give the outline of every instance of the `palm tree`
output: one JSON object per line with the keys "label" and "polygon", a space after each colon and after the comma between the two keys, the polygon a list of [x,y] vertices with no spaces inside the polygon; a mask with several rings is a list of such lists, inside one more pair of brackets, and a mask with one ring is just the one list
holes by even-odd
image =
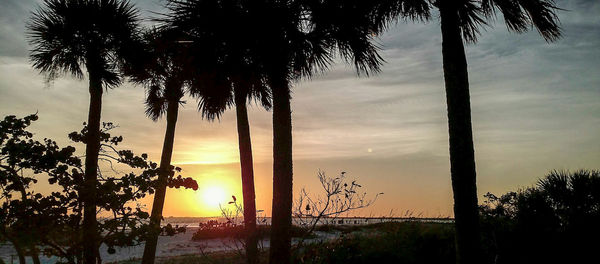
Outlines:
{"label": "palm tree", "polygon": [[[467,66],[464,46],[464,42],[475,43],[480,32],[480,28],[487,25],[488,20],[493,21],[499,11],[502,15],[509,31],[521,33],[535,27],[545,40],[549,42],[557,40],[561,35],[558,19],[556,13],[558,9],[552,0],[461,0],[457,1],[441,0],[432,1],[428,0],[409,1],[405,0],[381,0],[381,6],[377,12],[392,19],[396,15],[410,19],[429,18],[429,10],[435,8],[439,9],[442,37],[442,47],[443,65],[447,102],[451,174],[454,202],[457,254],[457,263],[479,263],[480,251],[480,242],[475,162],[471,118],[470,99]],[[421,8],[410,8],[397,13],[398,7],[411,2],[418,2]]]}
{"label": "palm tree", "polygon": [[[253,160],[249,121],[248,117],[247,106],[248,100],[258,101],[267,111],[271,106],[270,93],[262,77],[252,74],[250,68],[244,72],[231,72],[228,79],[230,83],[231,97],[226,100],[229,102],[226,107],[231,107],[235,106],[236,112],[236,119],[238,136],[242,185],[244,226],[245,230],[245,246],[247,262],[253,264],[259,262],[258,255],[258,238],[256,218],[256,211]],[[210,109],[221,109],[205,99],[202,99],[201,109],[205,117],[213,119],[219,117],[220,113],[216,113]],[[199,98],[203,98],[204,91],[203,87],[210,89],[215,89],[208,86],[197,86],[191,91]]]}
{"label": "palm tree", "polygon": [[254,99],[261,102],[261,105],[267,110],[271,108],[270,94],[262,79],[256,76],[239,78],[235,81],[233,94],[236,111],[236,116],[239,147],[242,184],[244,225],[245,229],[246,241],[245,246],[248,264],[255,264],[259,262],[258,257],[258,236],[256,226],[256,211],[253,160],[250,130],[247,109],[247,99]]}
{"label": "palm tree", "polygon": [[144,33],[144,41],[147,47],[145,54],[137,63],[136,67],[130,69],[127,73],[135,83],[141,84],[147,89],[146,106],[146,116],[155,121],[166,115],[167,122],[160,163],[158,180],[154,196],[150,220],[151,229],[145,244],[142,263],[154,263],[158,237],[160,233],[160,225],[169,177],[173,172],[171,161],[179,106],[185,93],[185,88],[188,78],[186,74],[189,60],[184,48],[178,42],[179,37],[177,33],[164,28],[160,29],[153,28]]}
{"label": "palm tree", "polygon": [[[170,1],[169,7],[171,12],[169,16],[170,26],[187,33],[187,41],[191,43],[189,49],[193,59],[191,90],[191,94],[199,100],[199,110],[206,119],[213,120],[217,118],[228,108],[235,106],[236,112],[242,182],[244,224],[245,228],[245,248],[248,263],[258,263],[258,256],[256,224],[256,211],[253,164],[252,150],[247,108],[247,100],[256,100],[266,109],[271,108],[270,94],[265,79],[258,66],[254,64],[245,43],[250,39],[249,31],[241,25],[245,17],[242,4],[238,1]],[[227,23],[213,23],[225,17],[229,19]]]}
{"label": "palm tree", "polygon": [[94,263],[96,259],[96,224],[96,187],[100,141],[99,137],[103,88],[117,87],[123,81],[118,69],[135,54],[139,46],[137,37],[138,23],[138,12],[128,0],[43,0],[43,6],[34,12],[28,27],[29,41],[32,46],[30,57],[34,68],[45,74],[50,81],[63,74],[69,74],[81,80],[84,76],[83,66],[88,73],[90,100],[87,125],[89,133],[86,140],[85,187],[81,192],[84,205],[83,237],[84,257],[85,263]]}
{"label": "palm tree", "polygon": [[291,239],[290,234],[292,221],[291,217],[293,176],[292,159],[291,85],[302,78],[309,78],[315,74],[327,70],[336,55],[355,66],[358,74],[367,74],[379,71],[382,60],[378,53],[378,48],[373,42],[373,37],[384,28],[379,19],[374,19],[371,11],[373,7],[371,1],[358,1],[332,0],[328,1],[248,1],[247,6],[248,13],[252,15],[251,27],[262,29],[254,33],[253,54],[267,76],[273,97],[273,189],[272,222],[270,248],[270,263],[290,263]]}

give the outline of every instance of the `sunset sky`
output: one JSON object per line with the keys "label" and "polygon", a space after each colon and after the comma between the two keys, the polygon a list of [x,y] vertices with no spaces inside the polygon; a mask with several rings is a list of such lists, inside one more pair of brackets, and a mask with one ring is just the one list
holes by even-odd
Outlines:
{"label": "sunset sky", "polygon": [[[452,206],[448,152],[448,138],[441,56],[440,24],[436,18],[427,24],[399,23],[378,39],[386,62],[380,74],[368,78],[356,76],[352,68],[339,63],[328,73],[294,84],[292,105],[294,154],[294,191],[306,187],[313,193],[318,192],[317,171],[321,170],[332,176],[346,170],[348,178],[355,178],[371,196],[380,192],[385,193],[374,205],[357,213],[361,215],[404,215],[408,209],[415,216],[452,216]],[[466,46],[469,68],[479,197],[488,192],[499,194],[534,184],[536,179],[553,169],[600,168],[600,0],[559,0],[556,5],[567,10],[559,12],[565,37],[555,43],[547,43],[534,31],[521,35],[508,33],[501,20],[486,29],[477,44]],[[65,135],[80,128],[87,117],[89,99],[86,81],[65,77],[48,84],[28,63],[28,46],[25,35],[25,23],[40,1],[28,0],[0,0],[0,115],[24,115],[39,112],[40,119],[32,127],[38,139],[53,138],[63,145],[72,144]],[[196,178],[200,190],[168,190],[164,216],[211,216],[220,214],[214,196],[226,203],[232,194],[241,197],[241,186],[235,113],[229,109],[219,122],[206,122],[197,111],[195,99],[186,98],[187,102],[181,110],[176,132],[173,163],[183,168],[183,175]],[[123,146],[139,153],[146,152],[155,161],[159,161],[165,126],[165,120],[154,122],[144,116],[144,88],[126,83],[104,94],[102,119],[120,125],[113,133],[125,136]],[[255,168],[257,208],[271,215],[272,147],[271,113],[254,104],[249,110]],[[136,0],[136,4],[145,19],[163,10],[158,0]],[[41,183],[38,189],[48,188]]]}

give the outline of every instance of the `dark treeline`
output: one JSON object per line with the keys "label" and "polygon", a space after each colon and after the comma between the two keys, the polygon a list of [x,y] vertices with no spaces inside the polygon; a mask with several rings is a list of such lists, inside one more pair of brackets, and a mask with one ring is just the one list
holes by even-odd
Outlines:
{"label": "dark treeline", "polygon": [[[496,196],[490,193],[486,194],[484,202],[479,207],[481,226],[482,263],[509,264],[542,263],[585,263],[597,258],[595,248],[598,244],[593,241],[600,235],[600,171],[579,170],[574,172],[560,171],[553,171],[539,180],[534,186]],[[351,227],[364,232],[351,233],[330,243],[316,243],[294,252],[294,263],[329,264],[390,263],[436,263],[451,264],[456,263],[454,240],[457,234],[450,224],[426,223],[415,221],[398,223],[391,222],[374,224],[362,227]]]}
{"label": "dark treeline", "polygon": [[383,59],[379,54],[380,47],[373,41],[399,20],[425,22],[437,17],[441,26],[443,65],[447,101],[451,173],[456,224],[456,258],[458,263],[481,263],[482,254],[476,183],[475,158],[471,122],[469,85],[464,43],[474,43],[483,27],[501,15],[510,31],[521,33],[534,28],[548,41],[557,40],[561,34],[556,13],[558,9],[552,0],[309,0],[165,0],[165,12],[157,17],[154,29],[141,28],[138,10],[128,0],[44,0],[39,8],[33,12],[27,26],[31,64],[51,81],[65,74],[88,80],[90,99],[84,139],[80,140],[86,147],[81,186],[76,192],[82,215],[80,233],[82,263],[100,262],[98,251],[102,224],[97,219],[104,190],[98,187],[103,180],[97,163],[103,160],[103,134],[101,118],[103,93],[127,80],[142,85],[147,91],[147,116],[154,120],[165,117],[167,124],[160,163],[152,190],[155,194],[142,263],[154,263],[166,188],[175,171],[171,163],[178,109],[186,94],[196,99],[202,116],[208,120],[218,119],[229,107],[236,107],[243,195],[245,246],[248,263],[258,263],[255,195],[251,138],[246,104],[255,101],[273,113],[273,191],[270,263],[289,263],[291,259],[292,197],[293,178],[291,89],[295,83],[327,70],[338,57],[353,66],[358,75],[368,76],[381,70]]}

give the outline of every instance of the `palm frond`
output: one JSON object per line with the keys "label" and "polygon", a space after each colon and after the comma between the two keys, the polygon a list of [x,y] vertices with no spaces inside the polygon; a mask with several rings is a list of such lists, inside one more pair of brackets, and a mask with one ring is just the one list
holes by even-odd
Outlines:
{"label": "palm frond", "polygon": [[83,78],[83,67],[94,70],[106,87],[111,87],[120,84],[121,78],[119,71],[121,65],[135,57],[135,52],[139,46],[138,29],[138,12],[128,0],[44,0],[39,8],[33,12],[30,20],[27,24],[27,36],[30,46],[30,59],[34,68],[52,79],[64,74],[69,74],[79,78]]}
{"label": "palm frond", "polygon": [[[326,70],[332,61],[331,56],[336,53],[343,59],[354,66],[358,74],[364,74],[368,75],[372,72],[378,72],[383,61],[378,53],[379,49],[374,39],[383,29],[387,18],[396,11],[383,10],[382,6],[389,3],[385,1],[332,0],[330,1],[318,1],[309,6],[311,27],[312,31],[307,34],[312,53],[320,56],[320,60],[313,60],[319,68]],[[397,12],[401,12],[403,7],[400,7]]]}
{"label": "palm frond", "polygon": [[477,42],[477,39],[480,34],[480,27],[488,25],[485,19],[485,14],[480,5],[478,5],[477,0],[461,0],[458,9],[458,14],[459,24],[462,32],[463,38],[466,42],[472,43]]}
{"label": "palm frond", "polygon": [[374,25],[382,30],[386,28],[390,23],[390,22],[398,19],[416,21],[428,21],[431,17],[431,5],[429,0],[380,0],[376,1],[365,1],[363,2],[374,4],[372,16]]}
{"label": "palm frond", "polygon": [[145,112],[148,117],[154,121],[156,121],[162,116],[166,113],[167,107],[167,101],[164,97],[162,88],[158,85],[152,85],[147,88],[146,101],[145,99],[146,108]]}
{"label": "palm frond", "polygon": [[520,33],[528,31],[530,27],[535,27],[545,40],[549,42],[555,41],[560,38],[561,34],[558,17],[556,13],[559,9],[553,0],[481,0],[481,7],[486,17],[491,18],[495,17],[498,9],[502,13],[506,25],[509,31]]}
{"label": "palm frond", "polygon": [[220,117],[226,109],[234,105],[232,84],[228,78],[219,72],[216,71],[211,73],[207,72],[201,73],[194,77],[190,84],[189,94],[198,100],[198,110],[204,118],[211,121],[220,118]]}
{"label": "palm frond", "polygon": [[554,0],[517,0],[527,14],[531,25],[535,27],[545,40],[550,42],[558,40],[561,36],[561,29],[559,25],[559,20],[556,11],[560,10],[555,4]]}
{"label": "palm frond", "polygon": [[180,35],[180,33],[164,27],[162,28],[151,28],[143,33],[144,45],[146,56],[137,67],[131,70],[128,74],[131,80],[146,87],[148,91],[146,103],[146,113],[151,119],[156,120],[166,113],[167,107],[169,102],[180,102],[184,95],[186,83],[189,82],[188,72],[191,70],[187,58],[187,50],[176,42],[177,39]]}

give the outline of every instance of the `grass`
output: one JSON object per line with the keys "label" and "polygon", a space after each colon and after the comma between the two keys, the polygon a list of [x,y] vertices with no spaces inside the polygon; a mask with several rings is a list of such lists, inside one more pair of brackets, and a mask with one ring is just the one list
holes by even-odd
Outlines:
{"label": "grass", "polygon": [[294,263],[341,263],[345,264],[364,263],[455,263],[454,250],[454,236],[453,225],[448,224],[404,222],[402,223],[383,223],[364,226],[349,226],[341,228],[342,236],[338,239],[331,242],[310,244],[294,252]]}
{"label": "grass", "polygon": [[[186,255],[166,257],[157,257],[155,263],[160,264],[187,264],[191,263],[196,264],[241,264],[245,263],[244,259],[236,252],[226,251],[228,252],[216,252],[206,253],[206,255]],[[139,264],[141,261],[141,259],[134,259],[132,260],[113,262],[113,264]]]}

